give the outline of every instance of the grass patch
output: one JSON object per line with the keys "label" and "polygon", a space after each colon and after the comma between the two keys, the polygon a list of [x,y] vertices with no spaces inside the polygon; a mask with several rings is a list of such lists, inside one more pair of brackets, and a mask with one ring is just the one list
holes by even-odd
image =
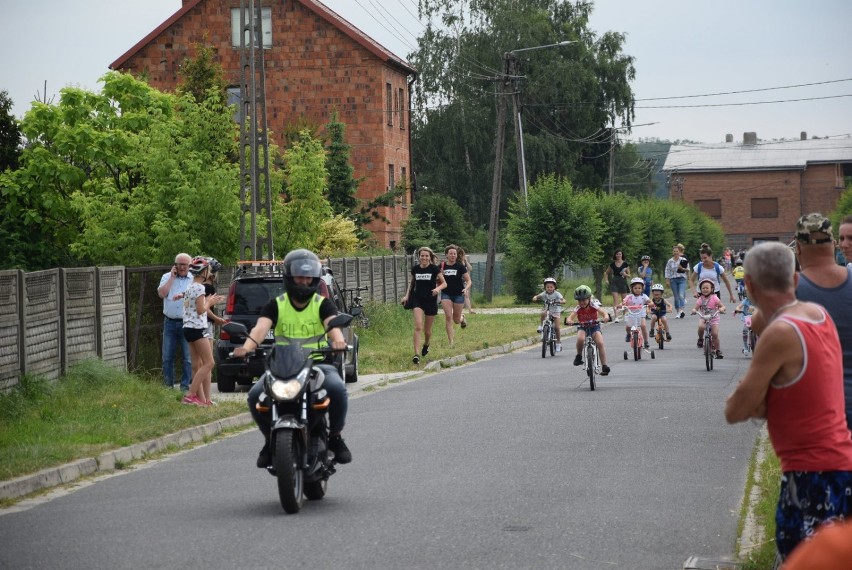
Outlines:
{"label": "grass patch", "polygon": [[152,439],[190,427],[207,423],[247,411],[243,401],[226,401],[208,408],[181,405],[181,392],[163,388],[158,379],[141,377],[122,372],[98,360],[88,360],[73,367],[66,376],[55,383],[27,376],[11,391],[0,396],[0,477],[4,480],[83,458],[94,457],[106,451]]}
{"label": "grass patch", "polygon": [[464,330],[454,324],[455,332],[454,346],[450,347],[447,338],[444,313],[440,310],[433,323],[429,355],[418,365],[412,364],[413,348],[413,312],[404,310],[400,305],[386,304],[367,307],[371,323],[369,329],[358,329],[359,341],[359,365],[361,374],[391,373],[420,369],[424,363],[504,344],[524,338],[536,336],[537,316],[528,314],[482,314],[466,315],[468,326]]}
{"label": "grass patch", "polygon": [[776,553],[775,538],[775,515],[780,485],[781,469],[780,462],[773,450],[768,438],[762,438],[757,445],[762,446],[762,459],[758,460],[759,454],[756,446],[749,471],[744,496],[744,503],[740,519],[740,535],[743,529],[750,498],[755,489],[757,493],[757,501],[752,507],[752,514],[758,530],[758,536],[752,537],[760,542],[748,553],[739,552],[738,555],[745,558],[742,564],[742,570],[770,570],[774,568]]}

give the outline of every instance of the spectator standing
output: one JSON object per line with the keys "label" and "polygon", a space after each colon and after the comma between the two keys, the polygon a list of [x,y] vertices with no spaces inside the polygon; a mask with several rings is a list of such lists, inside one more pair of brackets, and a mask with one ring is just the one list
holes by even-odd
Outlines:
{"label": "spectator standing", "polygon": [[192,373],[190,350],[183,333],[183,306],[182,295],[190,284],[192,280],[188,273],[190,263],[192,258],[186,253],[179,253],[175,259],[174,265],[171,270],[162,276],[157,291],[159,296],[163,301],[163,312],[164,318],[162,352],[162,366],[164,378],[164,385],[170,388],[174,387],[175,382],[174,373],[174,360],[179,345],[181,349],[182,361],[182,375],[180,383],[181,389],[185,392],[189,389]]}
{"label": "spectator standing", "polygon": [[813,213],[802,217],[797,221],[796,232],[796,252],[800,267],[800,271],[796,294],[798,299],[820,304],[827,310],[837,329],[842,351],[845,398],[845,414],[847,425],[852,430],[852,270],[845,266],[836,264],[834,258],[834,244],[831,223],[827,218],[818,213]]}
{"label": "spectator standing", "polygon": [[454,324],[458,324],[464,329],[467,325],[463,312],[465,291],[469,289],[471,283],[470,276],[464,264],[460,259],[459,254],[460,248],[452,244],[445,247],[445,261],[441,263],[441,273],[447,286],[441,293],[440,301],[445,315],[445,326],[449,345],[452,346],[454,341]]}
{"label": "spectator standing", "polygon": [[[619,249],[614,252],[611,262],[605,271],[604,278],[608,278],[610,291],[612,295],[613,301],[614,313],[616,307],[619,307],[622,303],[623,296],[629,293],[627,278],[631,277],[629,266],[624,259],[623,251]],[[615,318],[613,322],[619,322],[619,318]]]}
{"label": "spectator standing", "polygon": [[684,250],[684,246],[679,243],[672,248],[672,256],[667,262],[664,271],[664,276],[666,281],[666,285],[672,290],[674,304],[675,318],[685,318],[685,297],[689,264],[687,259],[683,256]]}
{"label": "spectator standing", "polygon": [[852,215],[846,215],[840,222],[838,244],[844,257],[848,267],[852,267]]}
{"label": "spectator standing", "polygon": [[207,315],[214,305],[225,299],[219,295],[206,296],[205,284],[212,270],[207,257],[196,257],[191,262],[189,270],[194,280],[180,296],[184,303],[183,332],[189,345],[194,372],[191,385],[182,403],[203,406],[212,406],[211,393],[211,376],[214,363],[212,346],[206,337],[208,326]]}
{"label": "spectator standing", "polygon": [[[447,287],[437,263],[437,258],[434,252],[428,247],[423,246],[417,250],[418,263],[412,266],[411,273],[411,279],[408,290],[402,300],[403,305],[413,310],[414,322],[413,344],[414,348],[413,364],[419,364],[421,356],[424,357],[428,355],[434,319],[437,314],[437,300],[442,290]],[[423,337],[423,342],[421,350],[421,333]]]}
{"label": "spectator standing", "polygon": [[745,259],[745,279],[751,298],[767,318],[748,371],[726,402],[725,417],[730,424],[753,418],[766,418],[770,439],[781,464],[782,472],[776,518],[776,546],[783,561],[802,540],[809,536],[825,521],[842,519],[852,513],[852,439],[843,417],[843,374],[839,340],[831,316],[819,305],[797,300],[795,296],[795,258],[790,248],[778,242],[767,242],[754,247]]}

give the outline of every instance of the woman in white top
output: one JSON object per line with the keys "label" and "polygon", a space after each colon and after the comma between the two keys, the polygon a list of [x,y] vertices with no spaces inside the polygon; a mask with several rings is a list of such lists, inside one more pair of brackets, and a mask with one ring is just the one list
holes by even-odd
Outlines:
{"label": "woman in white top", "polygon": [[193,281],[183,294],[184,307],[183,324],[184,335],[190,347],[190,352],[194,374],[188,391],[181,403],[203,406],[210,406],[211,376],[214,363],[211,343],[204,338],[208,328],[207,313],[215,305],[225,299],[220,295],[206,296],[204,283],[212,272],[209,257],[195,257],[190,264],[189,271],[193,276]]}
{"label": "woman in white top", "polygon": [[[733,292],[731,284],[722,266],[713,260],[712,250],[708,244],[702,244],[700,252],[701,263],[695,265],[689,275],[690,288],[694,288],[696,283],[700,283],[703,279],[710,279],[714,284],[714,293],[721,298],[721,283],[724,282],[729,294],[731,303],[737,302]],[[694,297],[698,297],[700,293],[696,288]]]}

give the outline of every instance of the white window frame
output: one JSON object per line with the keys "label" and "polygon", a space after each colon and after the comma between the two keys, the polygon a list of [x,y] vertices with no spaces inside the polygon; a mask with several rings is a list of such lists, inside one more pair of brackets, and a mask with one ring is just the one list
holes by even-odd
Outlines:
{"label": "white window frame", "polygon": [[[270,49],[272,46],[272,11],[271,7],[263,7],[261,10],[261,30],[263,38],[263,49]],[[239,36],[240,28],[240,8],[231,8],[231,37],[232,47],[240,49],[240,40]],[[248,8],[246,10],[245,21],[247,25],[249,21]],[[250,36],[246,35],[246,46],[250,46]],[[245,34],[249,34],[248,30]]]}

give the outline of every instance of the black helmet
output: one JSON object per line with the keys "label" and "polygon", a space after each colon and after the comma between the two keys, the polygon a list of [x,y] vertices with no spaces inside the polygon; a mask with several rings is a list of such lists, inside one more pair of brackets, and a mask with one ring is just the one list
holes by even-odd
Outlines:
{"label": "black helmet", "polygon": [[222,265],[219,261],[212,257],[208,257],[207,259],[211,270],[213,273],[217,273],[222,269]]}
{"label": "black helmet", "polygon": [[[317,255],[305,248],[292,251],[286,255],[283,261],[283,268],[285,289],[289,297],[301,303],[307,302],[316,293],[322,273],[322,265]],[[301,285],[294,282],[294,277],[312,277],[310,285]]]}

